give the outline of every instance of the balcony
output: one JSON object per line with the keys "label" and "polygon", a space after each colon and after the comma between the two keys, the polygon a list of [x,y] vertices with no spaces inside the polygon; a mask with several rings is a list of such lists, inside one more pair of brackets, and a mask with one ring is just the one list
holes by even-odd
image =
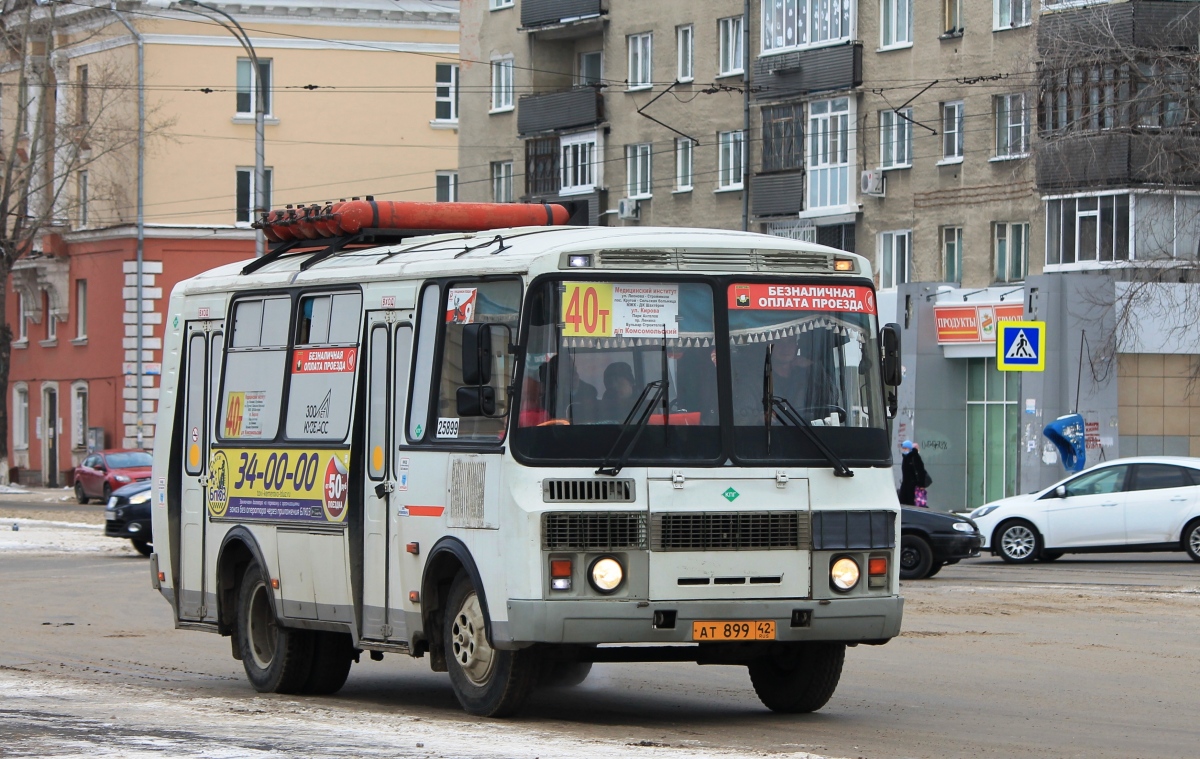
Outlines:
{"label": "balcony", "polygon": [[850,89],[860,86],[863,80],[862,42],[854,42],[848,44],[810,49],[804,49],[768,56],[759,56],[754,62],[754,84],[763,88],[755,97],[760,101],[774,100],[824,91],[834,91]]}
{"label": "balcony", "polygon": [[575,39],[601,33],[607,11],[605,0],[523,0],[521,7],[521,31],[538,34],[541,38],[549,40],[564,40]]}
{"label": "balcony", "polygon": [[590,87],[582,87],[566,91],[526,96],[519,100],[517,109],[518,131],[522,136],[593,125],[604,120],[603,96],[596,90]]}
{"label": "balcony", "polygon": [[751,197],[752,212],[755,217],[790,216],[794,218],[803,208],[804,194],[804,174],[802,170],[764,174],[756,174],[751,177]]}
{"label": "balcony", "polygon": [[1188,134],[1109,132],[1096,132],[1041,140],[1035,144],[1037,187],[1043,191],[1061,191],[1081,189],[1151,185],[1179,186],[1200,184],[1200,170],[1195,159],[1200,152],[1200,136]]}

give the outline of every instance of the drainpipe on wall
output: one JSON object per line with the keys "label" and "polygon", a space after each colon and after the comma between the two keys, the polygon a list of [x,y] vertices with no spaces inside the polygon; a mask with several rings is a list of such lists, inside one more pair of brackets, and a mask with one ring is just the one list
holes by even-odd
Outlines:
{"label": "drainpipe on wall", "polygon": [[742,205],[742,231],[748,231],[750,202],[749,159],[751,154],[749,147],[751,123],[751,95],[750,91],[751,87],[750,44],[751,4],[750,0],[744,0],[743,31],[744,106],[744,112],[742,178],[743,182]]}
{"label": "drainpipe on wall", "polygon": [[144,263],[144,195],[145,119],[144,38],[116,8],[115,3],[109,8],[135,39],[137,48],[138,106],[137,185],[136,260],[136,384],[136,405],[137,447],[144,448],[143,376],[144,318],[143,301]]}

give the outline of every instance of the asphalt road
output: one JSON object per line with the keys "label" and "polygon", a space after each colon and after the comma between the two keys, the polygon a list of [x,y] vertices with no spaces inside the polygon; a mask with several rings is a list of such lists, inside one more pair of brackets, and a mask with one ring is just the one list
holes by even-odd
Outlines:
{"label": "asphalt road", "polygon": [[445,675],[428,672],[427,662],[394,655],[356,665],[344,690],[337,697],[306,699],[256,695],[230,654],[228,640],[204,633],[172,630],[167,603],[149,588],[147,562],[131,555],[0,555],[0,755],[24,756],[113,752],[121,756],[189,755],[596,756],[774,755],[807,752],[829,757],[1178,757],[1195,755],[1200,710],[1200,663],[1194,640],[1200,624],[1200,565],[1179,554],[1066,557],[1055,563],[1015,568],[986,557],[945,568],[937,578],[903,584],[907,603],[903,635],[885,646],[850,648],[840,688],[827,707],[815,715],[779,716],[760,707],[743,668],[686,665],[597,665],[584,686],[540,692],[517,720],[479,722],[459,711]]}

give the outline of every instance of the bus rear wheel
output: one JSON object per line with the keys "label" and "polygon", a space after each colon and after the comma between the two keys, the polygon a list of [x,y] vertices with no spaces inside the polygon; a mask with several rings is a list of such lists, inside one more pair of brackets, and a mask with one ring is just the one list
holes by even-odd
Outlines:
{"label": "bus rear wheel", "polygon": [[488,621],[475,588],[466,574],[460,573],[452,584],[447,601],[443,637],[448,672],[455,695],[466,712],[477,716],[502,717],[513,715],[524,703],[538,680],[537,655],[530,649],[507,651],[493,648],[487,636]]}
{"label": "bus rear wheel", "polygon": [[826,704],[837,688],[845,657],[845,645],[841,643],[822,642],[788,644],[768,655],[755,659],[749,666],[749,673],[756,693],[764,705],[774,711],[784,713],[806,713],[818,710]]}
{"label": "bus rear wheel", "polygon": [[256,691],[290,694],[301,693],[309,679],[313,661],[313,637],[312,632],[284,627],[275,615],[273,594],[262,570],[256,563],[245,571],[239,591],[237,620],[242,661],[248,678]]}

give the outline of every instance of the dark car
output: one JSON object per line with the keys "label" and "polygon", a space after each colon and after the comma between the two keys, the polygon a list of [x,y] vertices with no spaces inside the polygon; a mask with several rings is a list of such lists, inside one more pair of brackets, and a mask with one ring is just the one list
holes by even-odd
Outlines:
{"label": "dark car", "polygon": [[148,481],[151,475],[152,456],[143,450],[104,450],[90,453],[75,470],[74,485],[76,500],[82,504],[93,498],[99,499],[105,504],[114,491],[132,482]]}
{"label": "dark car", "polygon": [[947,513],[923,508],[902,507],[901,526],[900,577],[906,580],[927,578],[937,574],[944,565],[956,563],[961,559],[979,556],[983,538],[976,526],[970,519]]}
{"label": "dark car", "polygon": [[105,509],[105,536],[129,539],[137,551],[147,557],[152,551],[151,496],[151,481],[146,480],[121,487],[110,496]]}

